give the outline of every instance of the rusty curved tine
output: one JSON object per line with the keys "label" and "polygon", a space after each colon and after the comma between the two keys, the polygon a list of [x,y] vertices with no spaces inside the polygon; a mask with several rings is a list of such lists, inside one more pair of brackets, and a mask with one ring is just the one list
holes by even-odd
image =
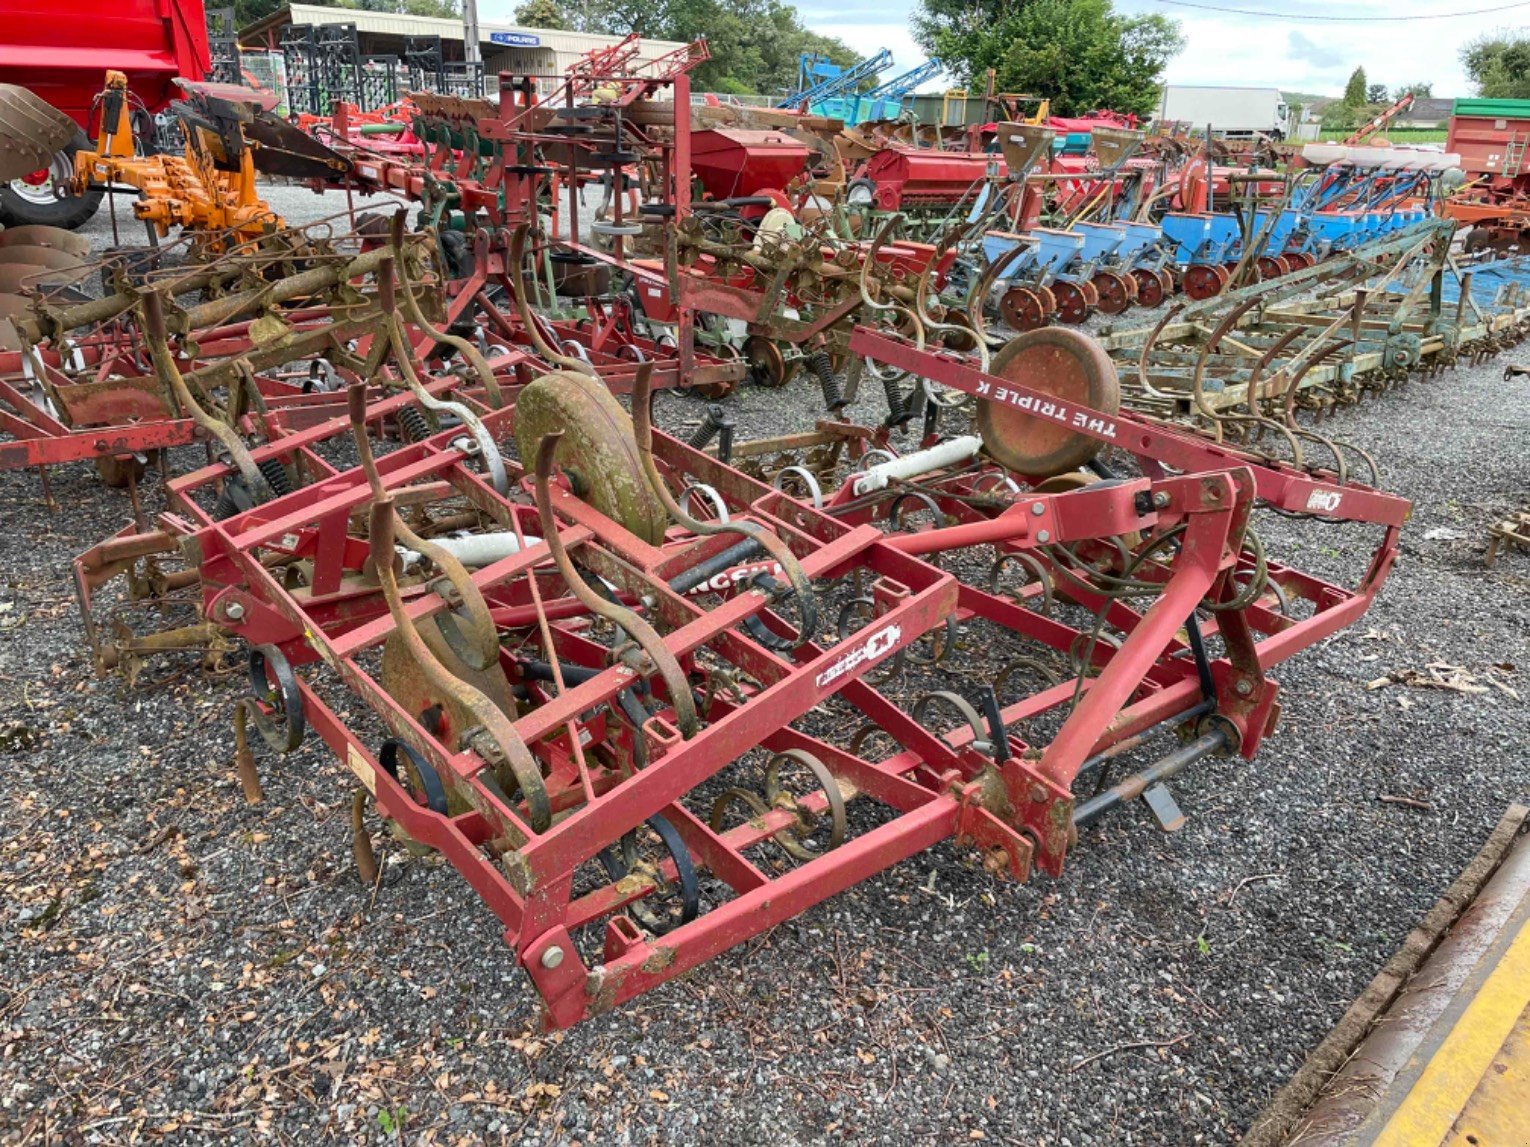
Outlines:
{"label": "rusty curved tine", "polygon": [[414,366],[414,353],[397,312],[394,271],[400,269],[392,258],[383,261],[378,268],[379,301],[382,309],[385,338],[378,340],[380,346],[374,349],[374,357],[379,367],[387,349],[391,348],[403,381],[421,405],[434,411],[450,413],[458,418],[474,440],[488,472],[491,485],[500,494],[508,493],[509,481],[502,457],[492,435],[473,411],[464,404],[437,398],[425,389]]}
{"label": "rusty curved tine", "polygon": [[502,456],[492,435],[475,413],[462,403],[437,398],[426,390],[412,364],[412,350],[404,333],[402,324],[394,314],[386,324],[388,340],[393,348],[402,378],[419,403],[429,409],[439,412],[448,412],[457,417],[473,439],[488,472],[489,482],[498,493],[505,494],[509,489],[509,480]]}
{"label": "rusty curved tine", "polygon": [[[452,650],[475,670],[487,669],[498,661],[500,649],[497,630],[485,598],[463,563],[446,549],[416,534],[399,516],[394,526],[394,533],[406,546],[420,554],[440,570],[462,603],[459,608],[438,615],[438,628]],[[377,469],[365,423],[366,383],[355,383],[347,390],[348,412],[361,466],[377,501],[387,500],[388,496]],[[449,598],[432,584],[432,590],[445,601]],[[465,633],[461,625],[464,619],[468,625]]]}
{"label": "rusty curved tine", "polygon": [[794,763],[806,769],[823,792],[830,819],[830,836],[824,849],[805,842],[790,829],[783,831],[791,843],[776,837],[777,843],[797,859],[810,860],[839,846],[845,840],[847,829],[844,796],[836,779],[817,756],[800,749],[788,749],[775,754],[766,765],[764,794],[769,806],[791,810],[797,817],[802,830],[810,831],[815,827],[816,815],[802,809],[794,795],[780,785],[781,764]]}
{"label": "rusty curved tine", "polygon": [[[1251,372],[1245,395],[1250,411],[1247,415],[1233,409],[1220,415],[1217,428],[1219,440],[1221,432],[1220,420],[1271,429],[1283,436],[1291,446],[1294,465],[1302,467],[1304,456],[1298,439],[1281,423],[1263,416],[1257,410],[1255,394],[1263,370],[1282,349],[1302,333],[1302,328],[1293,328],[1284,335],[1260,358]],[[1201,378],[1207,351],[1203,351],[1202,358],[1197,362],[1195,385],[1198,405],[1202,401]],[[1218,327],[1209,345],[1214,346],[1228,329],[1224,326]]]}
{"label": "rusty curved tine", "polygon": [[1008,268],[1024,251],[1023,246],[1017,243],[988,266],[969,291],[965,304],[965,310],[980,340],[992,347],[1002,344],[1002,340],[988,334],[984,314],[987,297],[993,286]]}
{"label": "rusty curved tine", "polygon": [[1364,484],[1373,487],[1379,487],[1381,480],[1380,470],[1372,454],[1356,444],[1347,440],[1334,438],[1332,442],[1340,448],[1352,451],[1362,459],[1368,472],[1368,478]]}
{"label": "rusty curved tine", "polygon": [[[942,252],[946,247],[946,236],[931,255],[919,277],[914,296],[914,308],[927,331],[934,332],[957,332],[962,335],[971,335],[971,331],[967,328],[934,319],[925,308],[930,283]],[[980,338],[975,340],[980,370],[987,373],[990,362],[990,352],[986,340]]]}
{"label": "rusty curved tine", "polygon": [[375,571],[397,634],[432,686],[469,711],[478,725],[463,732],[463,743],[454,748],[472,748],[484,763],[473,775],[488,794],[487,798],[471,785],[465,794],[474,807],[508,831],[502,835],[519,836],[520,830],[512,819],[508,799],[501,793],[495,774],[500,764],[508,765],[516,781],[527,811],[527,822],[534,832],[545,831],[551,824],[551,805],[539,766],[507,716],[481,691],[454,675],[436,659],[406,612],[393,568],[396,524],[400,521],[391,495],[372,502],[369,519],[369,545]]}
{"label": "rusty curved tine", "polygon": [[913,325],[916,350],[924,350],[926,342],[924,324],[916,312],[895,302],[879,303],[872,298],[868,286],[868,273],[876,262],[876,256],[881,247],[889,240],[897,226],[901,224],[903,217],[901,213],[892,213],[873,240],[861,264],[858,282],[863,305],[870,311],[881,312],[893,311],[906,315]]}
{"label": "rusty curved tine", "polygon": [[1215,441],[1221,442],[1223,438],[1222,415],[1207,403],[1203,386],[1206,366],[1211,354],[1216,350],[1225,334],[1235,326],[1242,315],[1257,304],[1258,299],[1248,299],[1234,306],[1215,327],[1200,351],[1192,378],[1192,398],[1199,411],[1213,422]]}
{"label": "rusty curved tine", "polygon": [[1302,427],[1296,422],[1294,414],[1295,397],[1299,392],[1302,380],[1306,374],[1325,359],[1349,345],[1348,338],[1340,338],[1322,350],[1305,363],[1293,378],[1287,391],[1284,412],[1284,422],[1291,433],[1321,445],[1335,457],[1337,482],[1342,485],[1347,482],[1348,466],[1341,451],[1332,439]]}
{"label": "rusty curved tine", "polygon": [[812,640],[818,629],[818,614],[816,594],[797,557],[779,535],[755,522],[735,521],[724,523],[703,522],[690,516],[674,498],[659,472],[652,453],[652,427],[650,411],[650,390],[651,364],[641,364],[636,371],[632,392],[632,411],[635,442],[647,481],[673,520],[695,534],[709,536],[727,533],[739,534],[755,541],[779,564],[797,597],[801,624],[792,648],[796,648]]}
{"label": "rusty curved tine", "polygon": [[207,412],[193,394],[170,352],[162,298],[157,292],[146,292],[141,299],[144,318],[144,337],[157,373],[168,382],[177,401],[196,423],[217,439],[228,452],[234,464],[259,502],[269,501],[275,494],[237,432],[224,421]]}
{"label": "rusty curved tine", "polygon": [[503,395],[498,381],[486,360],[476,347],[468,340],[431,324],[422,311],[407,269],[407,262],[403,240],[404,211],[398,211],[391,223],[390,239],[394,252],[394,267],[398,276],[406,309],[413,323],[437,342],[450,346],[458,351],[474,370],[485,390],[491,407],[497,409],[503,406]]}
{"label": "rusty curved tine", "polygon": [[[1055,585],[1050,573],[1036,557],[1022,551],[1011,551],[999,555],[990,566],[988,577],[989,591],[994,594],[1000,593],[1000,581],[1006,566],[1012,562],[1022,567],[1041,587],[1041,599],[1039,612],[1044,616],[1050,616],[1055,599]],[[1016,590],[1009,595],[1018,603],[1024,605],[1024,596]],[[1020,589],[1031,582],[1027,581],[1021,584]]]}
{"label": "rusty curved tine", "polygon": [[1147,375],[1147,364],[1153,348],[1167,326],[1185,310],[1185,304],[1177,303],[1172,305],[1155,326],[1144,343],[1138,357],[1137,366],[1138,383],[1146,395],[1150,397],[1172,401],[1177,400],[1175,395],[1157,390],[1149,381]]}
{"label": "rusty curved tine", "polygon": [[515,304],[523,325],[540,355],[550,363],[580,373],[593,376],[596,372],[590,363],[556,350],[547,343],[528,304],[523,266],[526,240],[531,225],[522,222],[512,233],[506,271]]}
{"label": "rusty curved tine", "polygon": [[1062,683],[1062,676],[1054,667],[1038,659],[1029,657],[1020,657],[1009,662],[1001,668],[992,681],[991,686],[996,695],[1001,695],[1010,677],[1019,671],[1026,670],[1037,673],[1047,682],[1048,686],[1056,686]]}
{"label": "rusty curved tine", "polygon": [[[951,708],[972,732],[972,747],[980,751],[979,746],[988,744],[988,730],[984,721],[973,706],[959,694],[944,690],[937,690],[922,695],[915,702],[910,712],[912,719],[922,727],[929,729],[929,709],[938,702]],[[944,740],[944,735],[934,734]]]}
{"label": "rusty curved tine", "polygon": [[[676,724],[685,740],[695,736],[700,728],[700,721],[685,673],[652,625],[634,611],[595,592],[574,566],[560,537],[558,524],[552,508],[549,484],[554,468],[554,455],[563,431],[545,434],[538,444],[534,470],[536,502],[543,536],[560,574],[575,597],[590,611],[617,626],[635,641],[666,686],[676,717]],[[629,663],[630,667],[642,672],[645,668]]]}

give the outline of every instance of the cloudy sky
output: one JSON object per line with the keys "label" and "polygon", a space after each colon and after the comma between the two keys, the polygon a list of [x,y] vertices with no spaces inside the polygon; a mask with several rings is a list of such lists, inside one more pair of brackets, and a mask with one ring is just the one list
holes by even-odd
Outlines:
{"label": "cloudy sky", "polygon": [[[1280,87],[1285,90],[1338,95],[1354,66],[1363,65],[1370,80],[1392,86],[1430,80],[1436,97],[1470,96],[1471,90],[1458,59],[1459,46],[1483,32],[1526,24],[1530,6],[1483,15],[1421,21],[1420,15],[1492,7],[1509,0],[1355,0],[1345,3],[1316,0],[1196,0],[1220,7],[1301,15],[1405,17],[1395,22],[1347,23],[1301,19],[1273,19],[1189,9],[1145,0],[1116,0],[1117,10],[1127,13],[1159,12],[1179,21],[1187,39],[1187,49],[1167,67],[1168,82]],[[833,5],[803,1],[797,5],[807,26],[840,38],[863,55],[885,46],[893,51],[899,71],[910,69],[925,58],[908,32],[908,16],[919,0],[837,0]]]}

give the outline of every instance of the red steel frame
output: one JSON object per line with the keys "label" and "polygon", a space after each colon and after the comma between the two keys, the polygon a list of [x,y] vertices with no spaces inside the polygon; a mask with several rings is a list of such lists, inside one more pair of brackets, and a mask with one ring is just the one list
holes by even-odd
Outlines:
{"label": "red steel frame", "polygon": [[[347,428],[341,418],[255,452],[299,463],[311,480],[302,490],[217,524],[191,498],[228,471],[216,466],[170,484],[190,551],[199,557],[207,616],[295,667],[321,659],[469,803],[445,816],[383,769],[376,754],[305,679],[295,680],[303,716],[407,835],[444,853],[489,904],[559,1027],[608,1009],[944,838],[983,848],[990,869],[1023,879],[1033,865],[1057,875],[1074,833],[1072,783],[1087,759],[1161,724],[1201,714],[1249,757],[1278,712],[1268,667],[1351,622],[1367,608],[1390,568],[1408,503],[1388,494],[1306,473],[1142,419],[1073,407],[968,365],[861,327],[851,349],[981,397],[1014,405],[1135,453],[1150,474],[1170,465],[1181,477],[1140,478],[1057,495],[1018,491],[1010,509],[990,515],[955,497],[971,479],[960,475],[940,504],[957,525],[890,537],[869,522],[886,509],[856,507],[843,491],[819,512],[661,434],[653,450],[672,487],[700,481],[719,493],[734,520],[758,522],[786,540],[811,578],[838,578],[857,568],[877,580],[875,619],[833,645],[807,643],[788,655],[737,629],[751,615],[781,636],[794,630],[760,593],[746,587],[709,608],[668,583],[727,544],[673,527],[659,545],[644,543],[552,481],[548,501],[564,545],[663,632],[663,643],[685,668],[706,679],[703,646],[760,684],[712,697],[694,737],[682,736],[672,698],[655,677],[651,695],[669,705],[636,731],[603,714],[635,680],[586,629],[586,612],[551,571],[546,546],[520,551],[472,574],[507,640],[500,655],[510,681],[519,673],[506,647],[526,641],[591,674],[560,693],[538,687],[539,704],[512,721],[515,733],[543,765],[556,822],[534,831],[525,804],[484,781],[485,761],[474,751],[443,743],[391,697],[360,662],[398,628],[375,589],[357,582],[368,548],[346,525],[373,510],[372,491],[357,470],[338,474],[310,448]],[[1017,600],[961,583],[915,557],[993,543],[1003,552],[1045,553],[1046,545],[1147,533],[1182,525],[1178,554],[1153,565],[1163,589],[1144,612],[1069,590],[1080,605],[1101,609],[1124,641],[1089,653],[1099,675],[1045,689],[1002,710],[1003,737],[989,745],[978,727],[937,735],[864,679],[868,670],[951,620],[985,619],[1055,650],[1073,648],[1083,632],[1028,610]],[[704,822],[681,799],[753,746],[808,751],[831,772],[844,795],[869,797],[894,811],[891,820],[775,877],[745,854],[830,806],[822,793],[723,831]],[[1288,512],[1378,524],[1384,536],[1358,588],[1348,591],[1272,563],[1270,578],[1314,607],[1307,619],[1286,617],[1265,593],[1246,608],[1215,614],[1214,631],[1226,648],[1203,679],[1179,631],[1201,603],[1233,600],[1250,566],[1242,535],[1255,499]],[[575,895],[575,870],[656,813],[675,827],[692,861],[730,889],[729,899],[659,937],[641,931],[625,910],[654,891],[652,882],[617,882]],[[535,483],[523,473],[508,497],[494,491],[445,433],[385,456],[377,465],[390,496],[419,501],[454,495],[526,536],[546,528],[526,502]],[[831,694],[848,702],[899,743],[893,756],[874,761],[791,725]],[[589,769],[573,743],[611,744],[628,753],[639,736],[650,752],[647,766],[622,777]],[[1066,712],[1077,687],[1080,699],[1049,744],[1031,747],[1007,728],[1048,711]],[[261,558],[279,554],[313,561],[306,588],[288,590]],[[409,588],[403,611],[415,624],[448,606],[426,585]],[[587,964],[572,933],[604,919],[603,960]],[[513,426],[514,410],[480,411],[497,440]],[[482,847],[490,840],[521,842],[496,859]]]}

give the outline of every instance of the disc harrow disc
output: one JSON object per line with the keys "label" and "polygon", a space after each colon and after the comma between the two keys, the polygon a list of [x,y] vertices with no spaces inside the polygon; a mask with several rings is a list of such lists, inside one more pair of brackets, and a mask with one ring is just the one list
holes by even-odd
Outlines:
{"label": "disc harrow disc", "polygon": [[743,344],[743,357],[748,364],[750,381],[757,385],[775,388],[784,385],[790,374],[781,351],[774,341],[761,335],[750,335]]}
{"label": "disc harrow disc", "polygon": [[1064,419],[1020,409],[1002,401],[979,401],[976,421],[986,450],[998,462],[1019,474],[1035,477],[1048,477],[1080,468],[1097,454],[1102,443],[1071,426],[1076,407],[1085,406],[1113,417],[1119,410],[1121,393],[1115,366],[1097,342],[1082,333],[1057,327],[1049,327],[1016,336],[993,356],[989,373],[1057,399]]}
{"label": "disc harrow disc", "polygon": [[78,129],[72,119],[50,105],[26,88],[11,84],[0,84],[0,181],[8,182],[49,166],[54,155],[73,139]]}
{"label": "disc harrow disc", "polygon": [[542,376],[520,392],[516,403],[515,434],[522,463],[529,469],[544,435],[563,431],[554,459],[578,497],[646,542],[656,544],[662,540],[668,520],[664,505],[645,480],[630,416],[598,380],[566,370]]}

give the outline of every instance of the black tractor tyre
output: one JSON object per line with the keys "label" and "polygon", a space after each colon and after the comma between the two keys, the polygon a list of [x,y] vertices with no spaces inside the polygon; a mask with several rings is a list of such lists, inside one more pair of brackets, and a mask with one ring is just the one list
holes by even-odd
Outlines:
{"label": "black tractor tyre", "polygon": [[[77,131],[74,139],[54,155],[48,183],[34,187],[17,180],[0,186],[0,226],[48,225],[73,230],[87,223],[95,214],[104,196],[104,189],[95,185],[83,195],[68,194],[73,176],[75,153],[81,150],[92,150],[93,144],[83,131]],[[61,187],[66,194],[58,194]]]}

